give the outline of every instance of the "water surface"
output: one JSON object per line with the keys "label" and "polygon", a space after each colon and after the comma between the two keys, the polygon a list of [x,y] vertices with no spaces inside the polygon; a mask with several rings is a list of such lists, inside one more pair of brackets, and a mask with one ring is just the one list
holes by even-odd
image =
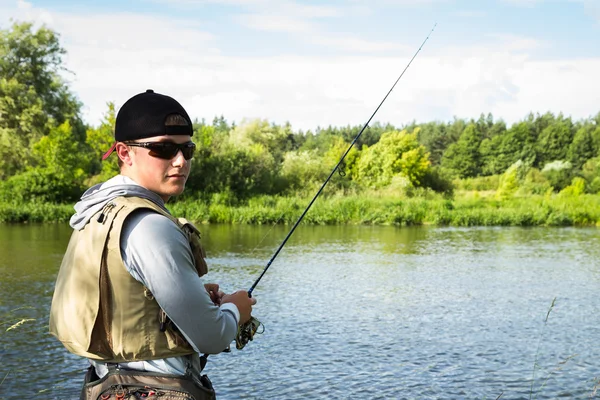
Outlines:
{"label": "water surface", "polygon": [[[210,357],[206,371],[214,382],[219,399],[338,399],[355,398],[378,399],[497,399],[522,399],[591,398],[600,375],[600,295],[600,233],[597,229],[515,228],[410,228],[350,226],[320,227],[300,226],[254,292],[259,302],[254,313],[266,326],[266,331],[242,350]],[[86,361],[67,353],[59,342],[47,333],[47,319],[54,281],[71,230],[65,225],[0,225],[0,338],[0,399],[41,397],[64,399],[77,398]],[[207,280],[218,282],[227,291],[250,287],[290,227],[222,226],[201,226],[211,268]],[[25,318],[33,319],[6,333],[8,325]]]}

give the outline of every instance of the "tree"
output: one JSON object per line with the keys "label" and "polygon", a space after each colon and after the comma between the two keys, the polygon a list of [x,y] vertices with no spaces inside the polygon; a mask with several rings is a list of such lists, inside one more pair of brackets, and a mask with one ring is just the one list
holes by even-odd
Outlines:
{"label": "tree", "polygon": [[507,131],[490,139],[484,139],[480,147],[480,151],[482,158],[482,175],[493,175],[502,173],[507,170],[510,166],[519,160],[529,165],[533,164],[536,156],[535,149],[535,143],[530,141],[532,138],[530,122],[521,122],[514,125]]}
{"label": "tree", "polygon": [[537,155],[536,164],[542,166],[550,162],[557,160],[565,160],[567,157],[567,151],[572,141],[573,137],[572,129],[573,125],[569,117],[565,119],[561,114],[554,122],[550,124],[542,130],[537,141]]}
{"label": "tree", "polygon": [[470,123],[465,129],[457,142],[449,146],[448,150],[444,154],[442,160],[442,166],[454,172],[454,174],[461,178],[472,177],[479,175],[481,171],[481,157],[479,149],[483,139],[482,132],[477,129],[475,124]]}
{"label": "tree", "polygon": [[[14,23],[10,30],[0,30],[0,153],[2,157],[0,163],[0,175],[3,179],[20,171],[32,163],[30,150],[33,143],[49,133],[54,128],[69,120],[77,141],[83,141],[84,129],[79,116],[80,104],[70,91],[59,73],[65,70],[62,66],[62,57],[66,51],[60,46],[58,34],[44,27],[34,31],[31,23]],[[10,143],[11,149],[6,148],[6,142]]]}
{"label": "tree", "polygon": [[567,161],[562,161],[558,160],[545,165],[542,171],[543,176],[548,180],[555,191],[559,191],[563,189],[569,185],[573,177],[573,169],[571,163]]}
{"label": "tree", "polygon": [[582,126],[577,130],[569,147],[567,153],[567,160],[570,161],[574,168],[579,171],[586,161],[594,157],[596,154],[592,133],[593,126]]}
{"label": "tree", "polygon": [[453,141],[447,132],[447,128],[445,124],[437,122],[430,122],[419,126],[417,137],[420,143],[424,145],[427,150],[430,154],[430,159],[432,166],[440,165],[443,154],[447,148]]}
{"label": "tree", "polygon": [[234,147],[243,148],[247,148],[256,144],[261,146],[272,155],[277,164],[281,164],[285,152],[291,150],[294,146],[294,139],[289,122],[283,126],[278,126],[274,124],[270,124],[265,120],[256,119],[254,120],[246,121],[231,130],[230,135],[230,142]]}
{"label": "tree", "polygon": [[114,128],[116,120],[115,105],[111,101],[107,105],[108,109],[104,115],[100,125],[96,128],[91,128],[86,131],[86,143],[92,155],[90,162],[90,166],[89,175],[96,175],[91,183],[102,182],[118,174],[119,170],[116,155],[111,156],[112,158],[102,161],[102,156],[112,145],[114,141]]}
{"label": "tree", "polygon": [[286,153],[281,170],[281,177],[286,181],[287,190],[291,193],[295,194],[307,192],[313,192],[316,187],[324,182],[329,172],[330,172],[320,156],[317,154],[316,150],[307,150],[303,151],[293,151]]}
{"label": "tree", "polygon": [[420,186],[423,178],[429,170],[430,166],[429,155],[423,145],[419,144],[416,132],[410,134],[405,131],[391,131],[383,134],[379,142],[362,150],[355,172],[357,180],[367,186],[378,187],[389,185],[394,177],[399,175],[407,179],[414,186]]}
{"label": "tree", "polygon": [[503,134],[506,130],[506,124],[501,120],[494,123],[493,116],[490,112],[485,118],[482,113],[477,121],[471,121],[476,125],[477,129],[481,132],[484,139],[490,139]]}
{"label": "tree", "polygon": [[5,201],[38,201],[58,203],[68,202],[76,200],[82,193],[85,179],[89,171],[90,159],[90,153],[86,152],[87,147],[75,139],[68,120],[61,125],[51,130],[49,134],[40,139],[33,147],[33,155],[37,165],[33,167],[28,167],[25,171],[11,177],[0,187],[0,197]]}

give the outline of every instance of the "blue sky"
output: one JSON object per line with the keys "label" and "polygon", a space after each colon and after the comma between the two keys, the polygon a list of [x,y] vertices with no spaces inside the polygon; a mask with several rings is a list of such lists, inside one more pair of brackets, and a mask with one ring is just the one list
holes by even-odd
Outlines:
{"label": "blue sky", "polygon": [[193,118],[211,119],[218,114],[239,123],[245,118],[263,118],[276,123],[290,122],[295,129],[313,129],[317,126],[363,124],[436,22],[436,30],[375,119],[399,125],[410,122],[448,121],[455,117],[472,119],[489,112],[511,124],[534,112],[562,112],[578,120],[600,112],[600,0],[343,0],[329,1],[271,0],[147,0],[86,2],[41,0],[25,1],[0,0],[0,27],[7,28],[10,20],[42,22],[58,32],[68,53],[65,62],[74,75],[65,75],[84,106],[84,118],[96,125],[110,100],[118,106],[131,96],[148,88],[177,97]]}

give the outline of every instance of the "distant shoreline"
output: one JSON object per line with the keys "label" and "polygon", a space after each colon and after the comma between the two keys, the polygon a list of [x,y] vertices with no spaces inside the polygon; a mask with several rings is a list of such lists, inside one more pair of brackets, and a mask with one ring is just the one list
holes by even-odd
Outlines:
{"label": "distant shoreline", "polygon": [[[382,197],[362,195],[334,196],[319,198],[304,218],[303,223],[315,225],[384,225],[407,226],[429,225],[440,226],[593,226],[600,227],[600,195],[583,194],[578,196],[548,195],[536,195],[499,200],[489,195],[483,196],[476,192],[458,194],[454,199],[447,199],[437,195],[422,197]],[[295,223],[311,199],[297,197],[261,196],[238,205],[212,204],[188,199],[167,204],[174,216],[186,218],[199,224],[217,223],[263,225]],[[0,203],[0,223],[40,223],[67,222],[74,212],[72,204],[31,203],[18,204]]]}

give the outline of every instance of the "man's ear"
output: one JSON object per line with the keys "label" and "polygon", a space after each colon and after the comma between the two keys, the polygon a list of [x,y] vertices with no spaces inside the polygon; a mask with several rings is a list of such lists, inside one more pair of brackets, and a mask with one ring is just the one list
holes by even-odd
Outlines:
{"label": "man's ear", "polygon": [[132,159],[132,152],[133,154],[132,148],[121,142],[118,142],[115,147],[115,151],[120,160],[122,161],[124,165],[131,166],[133,162]]}

